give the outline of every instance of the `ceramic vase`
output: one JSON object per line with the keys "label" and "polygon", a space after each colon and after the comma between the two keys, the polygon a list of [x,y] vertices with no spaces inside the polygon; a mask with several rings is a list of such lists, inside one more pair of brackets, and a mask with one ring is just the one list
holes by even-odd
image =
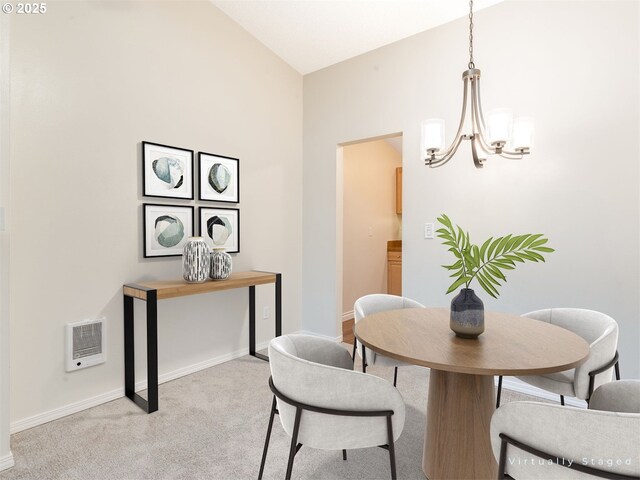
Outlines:
{"label": "ceramic vase", "polygon": [[203,237],[190,237],[187,241],[183,249],[183,277],[185,281],[192,283],[201,283],[207,280],[209,276],[210,267],[209,252],[208,246]]}
{"label": "ceramic vase", "polygon": [[223,249],[215,249],[211,252],[210,259],[210,278],[216,280],[222,280],[226,279],[231,275],[232,269],[232,257]]}
{"label": "ceramic vase", "polygon": [[484,306],[482,301],[475,293],[473,289],[463,288],[456,297],[454,297],[451,303],[450,323],[450,327],[458,337],[467,338],[477,338],[484,330]]}

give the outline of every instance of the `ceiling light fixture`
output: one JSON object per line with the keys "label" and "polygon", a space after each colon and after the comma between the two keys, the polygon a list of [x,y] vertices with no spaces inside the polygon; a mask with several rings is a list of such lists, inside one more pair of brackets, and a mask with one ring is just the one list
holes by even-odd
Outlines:
{"label": "ceiling light fixture", "polygon": [[[482,168],[486,158],[481,158],[481,154],[492,155],[498,155],[510,159],[520,159],[525,155],[530,153],[533,137],[533,119],[528,117],[520,117],[512,121],[512,112],[507,109],[500,109],[490,112],[487,124],[485,124],[480,98],[480,70],[475,68],[473,57],[473,0],[468,3],[470,7],[469,20],[469,58],[468,69],[462,75],[464,86],[463,103],[460,123],[454,140],[450,146],[444,150],[445,144],[445,137],[444,120],[438,119],[430,119],[423,122],[422,127],[422,153],[425,157],[425,164],[433,168],[441,166],[448,162],[454,155],[463,140],[470,140],[471,144],[473,159],[476,168]],[[467,100],[470,95],[471,134],[462,134],[467,114]]]}

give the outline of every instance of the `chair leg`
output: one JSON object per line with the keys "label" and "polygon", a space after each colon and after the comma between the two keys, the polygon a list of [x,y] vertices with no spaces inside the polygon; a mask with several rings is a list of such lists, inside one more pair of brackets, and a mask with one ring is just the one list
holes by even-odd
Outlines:
{"label": "chair leg", "polygon": [[394,370],[394,375],[393,386],[396,387],[397,379],[398,369],[397,365]]}
{"label": "chair leg", "polygon": [[366,349],[364,345],[362,345],[362,372],[365,373],[366,373]]}
{"label": "chair leg", "polygon": [[273,399],[272,406],[266,437],[263,452],[258,479],[259,480],[263,479],[262,478],[265,464],[266,460],[269,442],[276,410],[276,398],[274,394]]}
{"label": "chair leg", "polygon": [[501,438],[501,445],[499,461],[498,472],[498,480],[502,480],[507,478],[505,470],[506,470],[506,461],[507,445],[507,441],[503,438]]}
{"label": "chair leg", "polygon": [[562,395],[560,395],[560,401],[562,406],[564,406],[565,405],[564,396]]}
{"label": "chair leg", "polygon": [[354,336],[353,348],[352,353],[352,360],[355,361],[355,357],[357,345],[357,342]]}
{"label": "chair leg", "polygon": [[343,457],[343,461],[346,461],[347,459],[347,453],[346,449],[343,449],[342,451]]}
{"label": "chair leg", "polygon": [[590,398],[593,393],[595,389],[595,376],[601,373],[610,371],[610,369],[613,365],[616,377],[616,380],[620,380],[619,360],[619,354],[617,350],[616,350],[615,354],[611,361],[605,365],[588,373],[589,377],[588,398]]}
{"label": "chair leg", "polygon": [[501,395],[502,383],[503,377],[501,376],[499,376],[499,378],[497,390],[497,394],[496,409],[499,408],[501,399]]}
{"label": "chair leg", "polygon": [[291,443],[289,456],[285,480],[290,480],[293,466],[294,458],[297,452],[297,440],[299,429],[302,410],[302,407],[297,407],[292,438]]}
{"label": "chair leg", "polygon": [[391,416],[387,416],[388,443],[388,447],[390,460],[390,464],[391,476],[392,480],[397,480],[396,471],[396,464],[393,433],[392,425]]}

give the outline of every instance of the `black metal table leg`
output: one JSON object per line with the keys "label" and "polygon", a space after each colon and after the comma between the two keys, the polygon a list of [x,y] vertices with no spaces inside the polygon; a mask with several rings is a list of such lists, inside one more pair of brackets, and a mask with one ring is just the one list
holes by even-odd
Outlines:
{"label": "black metal table leg", "polygon": [[256,307],[255,290],[255,286],[249,286],[249,330],[250,342],[249,351],[250,355],[265,361],[269,361],[268,356],[256,352]]}
{"label": "black metal table leg", "polygon": [[157,331],[157,290],[147,291],[147,357],[148,399],[147,401],[148,405],[147,412],[151,413],[158,410],[158,364]]}
{"label": "black metal table leg", "polygon": [[[255,357],[268,362],[269,360],[268,356],[256,352],[256,328],[255,324],[256,320],[256,315],[255,286],[249,286],[249,331],[250,341],[249,354]],[[282,336],[282,275],[279,273],[276,274],[275,293],[275,337]]]}
{"label": "black metal table leg", "polygon": [[277,337],[282,335],[282,318],[281,320],[282,312],[281,300],[282,298],[282,276],[279,272],[277,275],[276,273],[275,296],[275,310],[276,308],[275,316],[276,314],[275,336]]}
{"label": "black metal table leg", "polygon": [[135,373],[134,340],[134,298],[125,294],[123,297],[124,309],[124,348],[125,378],[125,395],[132,400],[135,393]]}
{"label": "black metal table leg", "polygon": [[250,355],[255,356],[256,351],[255,348],[256,341],[255,322],[255,310],[256,306],[255,295],[255,286],[249,286],[249,328],[250,344],[249,351]]}
{"label": "black metal table leg", "polygon": [[147,333],[147,365],[148,399],[146,400],[135,392],[135,370],[134,315],[134,297],[124,294],[124,333],[125,367],[125,395],[146,412],[152,413],[158,410],[158,369],[157,346],[157,290],[152,289],[140,288],[146,292]]}

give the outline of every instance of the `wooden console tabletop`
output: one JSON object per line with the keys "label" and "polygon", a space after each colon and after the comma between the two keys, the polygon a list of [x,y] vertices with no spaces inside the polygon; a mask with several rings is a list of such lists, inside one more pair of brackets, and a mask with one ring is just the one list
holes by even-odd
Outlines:
{"label": "wooden console tabletop", "polygon": [[233,273],[227,280],[208,280],[203,283],[189,283],[181,279],[177,280],[161,281],[137,282],[134,284],[125,284],[123,287],[123,294],[143,300],[147,300],[147,296],[146,292],[149,290],[157,290],[157,300],[185,296],[206,293],[272,283],[276,283],[276,273],[253,271]]}
{"label": "wooden console tabletop", "polygon": [[[203,283],[189,283],[183,280],[145,281],[123,285],[125,389],[125,395],[149,414],[158,410],[158,387],[157,308],[158,300],[249,287],[249,354],[257,358],[268,361],[268,357],[256,352],[256,332],[255,323],[256,315],[255,286],[275,283],[275,336],[281,336],[281,273],[248,271],[233,273],[227,280],[209,280]],[[146,326],[148,398],[144,400],[135,390],[134,299],[146,302]]]}

